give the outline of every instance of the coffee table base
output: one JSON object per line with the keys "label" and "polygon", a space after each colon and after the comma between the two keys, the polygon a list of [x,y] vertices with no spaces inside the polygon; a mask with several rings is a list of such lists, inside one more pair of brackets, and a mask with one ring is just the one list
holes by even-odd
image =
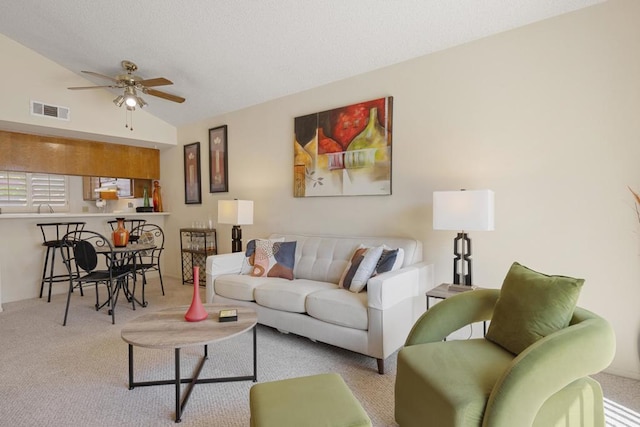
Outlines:
{"label": "coffee table base", "polygon": [[[209,378],[201,379],[199,377],[200,373],[208,357],[208,345],[204,345],[204,354],[200,361],[192,378],[186,378],[182,379],[180,373],[180,348],[175,349],[175,380],[166,380],[134,382],[133,344],[128,344],[129,384],[129,389],[131,390],[136,387],[152,386],[159,385],[175,385],[175,392],[176,414],[175,423],[181,422],[182,415],[195,384],[246,381],[250,380],[257,383],[257,329],[254,324],[253,331],[253,375],[230,377]],[[181,400],[180,383],[187,383],[189,384],[185,390]]]}

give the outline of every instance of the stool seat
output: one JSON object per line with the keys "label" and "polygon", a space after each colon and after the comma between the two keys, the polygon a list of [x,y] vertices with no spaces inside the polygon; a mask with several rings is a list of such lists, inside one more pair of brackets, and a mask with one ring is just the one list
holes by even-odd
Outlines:
{"label": "stool seat", "polygon": [[250,391],[250,397],[251,427],[365,427],[373,425],[367,414],[339,374],[333,373],[323,374],[262,383],[253,385]]}

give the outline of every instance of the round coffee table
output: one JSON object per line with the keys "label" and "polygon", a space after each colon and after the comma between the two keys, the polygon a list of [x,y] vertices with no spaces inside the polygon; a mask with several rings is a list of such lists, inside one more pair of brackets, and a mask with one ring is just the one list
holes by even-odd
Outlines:
{"label": "round coffee table", "polygon": [[[121,336],[128,345],[129,373],[129,389],[145,386],[174,384],[176,399],[176,422],[180,422],[182,414],[195,384],[204,383],[257,380],[257,346],[256,335],[257,313],[249,307],[205,304],[205,308],[209,314],[207,319],[197,322],[189,322],[185,320],[184,316],[189,307],[181,306],[162,310],[144,315],[128,322],[122,327]],[[208,358],[208,344],[230,338],[245,332],[253,328],[253,374],[246,376],[200,379],[199,374],[205,362]],[[175,349],[175,379],[169,380],[135,382],[133,368],[133,346],[160,349]],[[180,348],[197,345],[204,345],[204,354],[192,378],[180,379]],[[237,309],[237,321],[225,322],[219,322],[219,311]],[[180,383],[188,383],[181,401],[180,394]]]}

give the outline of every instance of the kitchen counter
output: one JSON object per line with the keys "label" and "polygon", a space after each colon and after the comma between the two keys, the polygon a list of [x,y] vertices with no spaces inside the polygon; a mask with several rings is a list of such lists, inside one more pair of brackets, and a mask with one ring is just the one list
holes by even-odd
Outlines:
{"label": "kitchen counter", "polygon": [[[82,221],[86,223],[85,229],[96,231],[106,236],[111,236],[112,229],[108,222],[118,217],[147,219],[147,223],[152,223],[164,228],[165,221],[169,218],[170,212],[155,213],[122,211],[101,213],[97,212],[91,212],[25,213],[0,213],[0,281],[0,303],[10,302],[38,297],[42,274],[45,249],[42,245],[43,237],[37,223]],[[67,293],[68,284],[61,283],[53,288],[53,294]],[[60,274],[65,270],[61,260],[56,259],[55,266],[55,274]]]}
{"label": "kitchen counter", "polygon": [[98,218],[103,217],[114,218],[119,217],[162,216],[170,215],[170,212],[117,212],[97,213],[93,212],[75,213],[64,212],[56,213],[48,213],[4,213],[0,214],[0,220],[5,219],[32,219],[43,218],[45,221],[53,218]]}

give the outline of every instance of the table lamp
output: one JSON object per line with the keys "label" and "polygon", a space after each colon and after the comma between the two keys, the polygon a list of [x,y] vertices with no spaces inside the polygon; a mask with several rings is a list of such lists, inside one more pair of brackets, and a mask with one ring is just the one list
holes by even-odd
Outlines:
{"label": "table lamp", "polygon": [[449,290],[469,290],[475,288],[472,284],[471,241],[465,231],[489,231],[494,229],[494,192],[490,190],[462,190],[458,191],[434,191],[433,196],[433,230],[454,230],[459,231],[454,239],[453,282]]}
{"label": "table lamp", "polygon": [[242,252],[242,237],[240,225],[248,225],[253,224],[253,201],[233,199],[235,200],[218,200],[218,223],[223,224],[232,224],[232,252]]}

